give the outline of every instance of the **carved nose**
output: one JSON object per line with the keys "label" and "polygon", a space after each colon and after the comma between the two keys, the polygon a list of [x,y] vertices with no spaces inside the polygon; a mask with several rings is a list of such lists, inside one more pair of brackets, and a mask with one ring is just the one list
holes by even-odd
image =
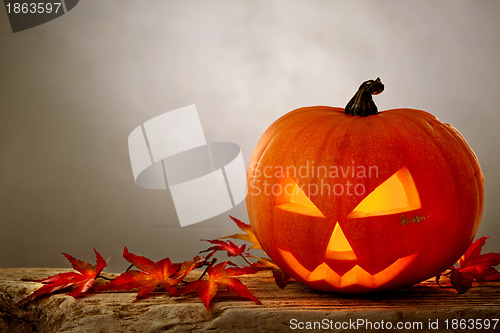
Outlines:
{"label": "carved nose", "polygon": [[329,241],[325,254],[325,258],[329,259],[340,260],[358,260],[353,250],[343,232],[341,228],[339,223],[337,222],[335,226]]}

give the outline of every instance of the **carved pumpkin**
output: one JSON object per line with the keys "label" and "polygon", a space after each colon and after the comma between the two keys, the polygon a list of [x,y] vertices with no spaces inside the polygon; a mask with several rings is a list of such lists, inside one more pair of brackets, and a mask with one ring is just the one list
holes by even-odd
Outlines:
{"label": "carved pumpkin", "polygon": [[371,95],[383,91],[383,84],[378,79],[365,82],[345,109],[322,106],[300,108],[281,117],[268,128],[256,146],[249,164],[247,206],[251,226],[263,248],[273,261],[286,273],[309,286],[324,291],[355,293],[385,290],[414,284],[438,274],[454,264],[472,242],[480,222],[484,202],[483,176],[476,156],[457,130],[427,112],[411,109],[396,109],[378,112]]}

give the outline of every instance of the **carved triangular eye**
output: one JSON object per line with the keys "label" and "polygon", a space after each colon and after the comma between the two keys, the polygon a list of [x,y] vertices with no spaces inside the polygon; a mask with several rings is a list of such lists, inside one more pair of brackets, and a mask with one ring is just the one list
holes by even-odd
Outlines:
{"label": "carved triangular eye", "polygon": [[363,217],[387,215],[405,212],[421,208],[421,204],[416,186],[411,175],[405,166],[380,185],[361,202],[348,216],[348,218],[359,218]]}
{"label": "carved triangular eye", "polygon": [[281,209],[288,211],[293,212],[304,215],[326,218],[321,212],[315,205],[307,196],[292,178],[288,177],[282,180],[280,184],[280,194],[276,196],[275,202],[275,206]]}

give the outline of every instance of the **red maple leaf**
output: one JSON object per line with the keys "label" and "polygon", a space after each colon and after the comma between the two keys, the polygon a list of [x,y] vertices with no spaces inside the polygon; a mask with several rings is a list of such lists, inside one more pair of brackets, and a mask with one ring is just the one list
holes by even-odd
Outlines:
{"label": "red maple leaf", "polygon": [[275,281],[278,286],[282,289],[288,285],[290,281],[291,277],[280,269],[274,262],[268,258],[264,257],[258,257],[250,255],[250,257],[258,259],[258,261],[252,265],[263,268],[261,270],[271,270]]}
{"label": "red maple leaf", "polygon": [[89,290],[93,285],[96,279],[103,269],[108,265],[95,248],[94,250],[96,257],[96,265],[94,266],[87,262],[76,259],[69,254],[63,253],[63,254],[70,262],[75,270],[76,270],[80,273],[72,272],[62,273],[40,280],[31,280],[31,281],[43,283],[44,285],[22,300],[21,303],[31,298],[52,293],[56,291],[70,287],[73,287],[69,295],[76,298]]}
{"label": "red maple leaf", "polygon": [[[261,246],[254,233],[252,230],[251,225],[247,224],[236,218],[229,216],[245,234],[235,234],[230,236],[222,237],[221,239],[231,238],[244,240],[254,244],[248,249],[259,249],[265,252]],[[251,255],[247,255],[247,256],[259,259],[258,263],[263,267],[267,267],[272,271],[275,281],[280,288],[283,288],[289,283],[290,277],[279,268],[271,259],[262,257],[258,257]]]}
{"label": "red maple leaf", "polygon": [[240,247],[239,248],[236,244],[229,240],[228,241],[224,241],[217,239],[213,239],[215,240],[202,240],[205,241],[209,242],[212,244],[218,244],[203,251],[200,251],[200,253],[211,251],[213,251],[205,258],[209,259],[212,255],[218,251],[226,251],[228,256],[231,257],[239,256],[243,256],[244,252],[246,248],[246,244],[245,244]]}
{"label": "red maple leaf", "polygon": [[454,267],[452,267],[452,270],[450,276],[450,281],[453,286],[457,291],[457,292],[461,294],[464,293],[471,288],[474,281],[474,276],[469,272],[462,272]]}
{"label": "red maple leaf", "polygon": [[471,244],[471,245],[464,254],[458,261],[458,267],[453,266],[451,269],[450,280],[452,284],[459,293],[464,293],[471,288],[474,281],[494,281],[500,279],[500,272],[495,269],[495,266],[500,265],[500,253],[493,253],[481,254],[481,250],[484,245],[486,240],[489,237],[482,237]]}
{"label": "red maple leaf", "polygon": [[278,287],[282,289],[288,285],[290,278],[291,277],[280,269],[272,269],[273,276]]}
{"label": "red maple leaf", "polygon": [[222,237],[222,239],[230,238],[243,240],[253,244],[249,249],[258,249],[262,250],[262,248],[255,235],[252,230],[251,226],[234,217],[230,216],[230,217],[245,234],[234,234],[230,236]]}
{"label": "red maple leaf", "polygon": [[263,269],[254,266],[238,267],[225,268],[228,264],[235,265],[228,261],[226,261],[215,265],[207,267],[208,280],[200,280],[189,283],[184,288],[180,290],[178,294],[184,294],[197,289],[199,297],[203,302],[207,310],[209,309],[210,303],[220,287],[225,287],[241,297],[252,299],[258,304],[262,304],[247,288],[244,284],[234,277],[246,274],[253,274]]}
{"label": "red maple leaf", "polygon": [[155,290],[158,286],[162,285],[169,294],[174,295],[176,292],[176,287],[179,281],[179,276],[185,276],[184,272],[181,268],[192,270],[195,266],[192,262],[178,263],[173,263],[167,258],[155,262],[145,257],[136,255],[128,251],[127,247],[124,247],[123,257],[140,270],[130,270],[120,275],[109,283],[98,288],[100,290],[121,290],[140,289],[136,298],[143,298]]}

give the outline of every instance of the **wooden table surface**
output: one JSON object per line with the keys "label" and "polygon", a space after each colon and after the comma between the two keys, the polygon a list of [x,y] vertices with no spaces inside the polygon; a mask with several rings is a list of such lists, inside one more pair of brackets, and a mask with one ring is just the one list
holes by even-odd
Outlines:
{"label": "wooden table surface", "polygon": [[[500,282],[477,284],[465,294],[457,294],[453,288],[439,288],[432,279],[411,287],[379,294],[351,296],[321,293],[296,282],[289,284],[284,290],[277,287],[270,272],[261,272],[255,275],[240,277],[242,281],[264,305],[257,305],[253,301],[242,299],[228,292],[220,292],[214,299],[208,312],[195,294],[174,298],[163,292],[155,292],[152,297],[137,301],[134,292],[97,292],[76,300],[64,294],[58,294],[28,301],[20,305],[16,303],[42,285],[38,283],[21,281],[21,279],[39,279],[70,270],[66,269],[31,268],[0,268],[0,332],[203,332],[311,332],[315,331],[340,332],[373,332],[396,331],[400,325],[407,332],[500,332]],[[446,278],[442,284],[449,284]]]}

